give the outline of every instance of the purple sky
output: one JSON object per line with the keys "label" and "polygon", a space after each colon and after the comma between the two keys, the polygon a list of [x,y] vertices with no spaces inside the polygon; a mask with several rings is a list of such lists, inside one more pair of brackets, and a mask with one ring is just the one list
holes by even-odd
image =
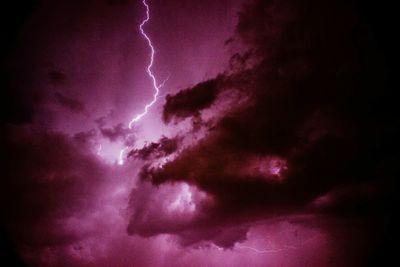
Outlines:
{"label": "purple sky", "polygon": [[[125,125],[137,114],[142,112],[144,105],[151,100],[153,92],[151,81],[145,72],[149,59],[149,48],[139,32],[138,25],[145,18],[144,8],[139,1],[123,1],[111,5],[103,1],[57,1],[59,2],[45,1],[32,15],[20,35],[21,43],[15,50],[18,59],[16,68],[26,69],[30,76],[23,86],[33,87],[41,99],[35,115],[36,122],[50,129],[72,134],[97,128],[95,121],[102,117],[103,127],[112,127],[121,123]],[[178,90],[195,84],[200,81],[214,76],[226,66],[230,55],[228,49],[223,43],[232,36],[237,19],[238,1],[214,1],[195,4],[183,1],[174,4],[152,1],[151,22],[145,27],[156,47],[154,71],[160,81],[169,78],[161,93],[161,97]],[[159,115],[163,99],[160,99],[139,127],[143,125],[143,139],[155,140],[161,135]],[[103,144],[107,160],[115,161],[116,150],[120,148],[115,144]],[[73,105],[60,101],[61,96],[79,103],[82,110],[76,110]]]}
{"label": "purple sky", "polygon": [[159,83],[168,78],[156,102],[145,116],[129,130],[128,123],[152,100],[154,89],[146,69],[150,59],[150,48],[138,29],[145,16],[145,7],[141,1],[120,0],[56,1],[43,0],[39,3],[18,32],[15,43],[3,64],[16,104],[9,109],[17,115],[5,124],[6,179],[2,180],[1,205],[6,232],[21,258],[29,266],[192,266],[345,267],[366,266],[382,237],[383,215],[394,180],[394,153],[383,148],[392,146],[395,128],[385,85],[384,59],[368,26],[353,4],[338,0],[323,4],[316,0],[248,1],[243,0],[187,1],[148,0],[151,18],[144,28],[156,50],[152,72]]}

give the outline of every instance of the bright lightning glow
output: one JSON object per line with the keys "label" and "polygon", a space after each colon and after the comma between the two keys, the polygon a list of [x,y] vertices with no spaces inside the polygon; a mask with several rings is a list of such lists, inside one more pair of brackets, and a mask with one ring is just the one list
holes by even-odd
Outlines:
{"label": "bright lightning glow", "polygon": [[119,155],[118,161],[118,165],[123,165],[124,163],[124,157],[126,152],[129,147],[124,147],[126,148],[121,149]]}
{"label": "bright lightning glow", "polygon": [[179,193],[176,199],[172,202],[170,204],[168,207],[169,210],[173,212],[186,213],[191,213],[195,211],[196,209],[196,204],[195,204],[193,199],[193,195],[188,185],[187,184],[183,184]]}
{"label": "bright lightning glow", "polygon": [[[142,0],[142,4],[146,7],[146,17],[139,26],[140,32],[147,42],[150,49],[150,59],[149,63],[147,67],[147,73],[151,79],[154,90],[154,93],[152,101],[150,103],[146,104],[142,113],[136,115],[129,123],[128,128],[132,129],[134,123],[138,122],[139,120],[147,114],[149,108],[156,103],[159,93],[159,89],[166,83],[169,78],[169,75],[161,84],[157,85],[157,80],[155,76],[152,71],[152,66],[153,66],[155,50],[153,46],[152,42],[150,38],[146,33],[143,28],[146,23],[150,20],[150,10],[149,6],[146,1],[147,0]],[[121,149],[119,154],[118,161],[119,166],[124,164],[124,157],[126,152],[129,148],[129,146]]]}
{"label": "bright lightning glow", "polygon": [[162,83],[158,86],[156,78],[152,72],[152,68],[154,60],[155,49],[154,48],[151,40],[144,30],[143,28],[146,23],[150,20],[150,15],[149,6],[146,1],[146,0],[141,1],[146,8],[146,17],[142,22],[139,27],[140,31],[142,35],[146,40],[149,46],[151,51],[150,56],[150,61],[148,66],[147,67],[147,72],[152,81],[153,86],[155,93],[154,93],[152,101],[150,103],[146,104],[143,112],[137,115],[130,121],[129,125],[129,129],[132,129],[134,123],[138,122],[141,118],[147,114],[148,110],[157,100],[158,95],[159,93],[159,89],[163,86],[167,79]]}

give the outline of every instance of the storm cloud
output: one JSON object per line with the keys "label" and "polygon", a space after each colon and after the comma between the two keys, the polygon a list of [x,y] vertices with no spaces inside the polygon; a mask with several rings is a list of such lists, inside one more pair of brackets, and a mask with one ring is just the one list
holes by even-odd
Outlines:
{"label": "storm cloud", "polygon": [[159,83],[168,76],[155,103],[140,120],[128,127],[130,119],[141,113],[153,94],[151,80],[146,71],[149,61],[149,48],[138,28],[145,16],[143,1],[84,1],[40,2],[33,14],[21,20],[26,22],[15,26],[16,34],[8,39],[6,56],[2,54],[1,79],[6,111],[2,116],[2,175],[0,186],[1,241],[7,245],[6,253],[21,259],[29,266],[219,266],[289,267],[310,266],[366,267],[387,265],[394,258],[396,246],[392,246],[398,227],[394,215],[396,210],[399,145],[398,105],[391,75],[392,56],[388,39],[393,33],[389,17],[381,14],[383,4],[368,5],[359,1],[273,0],[169,1],[149,0],[151,19],[144,28],[156,48],[152,70]]}
{"label": "storm cloud", "polygon": [[[145,167],[141,177],[157,185],[173,182],[186,182],[215,197],[215,207],[208,211],[208,228],[217,227],[221,224],[231,225],[231,221],[244,222],[308,212],[311,204],[321,197],[336,199],[326,211],[341,214],[364,212],[373,213],[382,208],[382,197],[389,192],[395,176],[392,164],[397,152],[385,149],[396,146],[396,125],[392,110],[394,103],[387,96],[391,92],[382,87],[385,82],[380,54],[369,40],[368,30],[353,11],[351,5],[339,1],[326,3],[315,1],[256,1],[246,5],[240,14],[234,41],[246,46],[245,57],[250,57],[252,64],[194,86],[167,97],[163,112],[164,121],[168,123],[173,117],[178,122],[188,118],[195,118],[214,103],[221,91],[239,90],[247,96],[245,105],[237,106],[233,105],[217,124],[210,128],[204,138],[181,152],[178,156],[161,167]],[[343,196],[350,186],[355,193],[368,186],[371,193],[358,194],[357,200]]]}

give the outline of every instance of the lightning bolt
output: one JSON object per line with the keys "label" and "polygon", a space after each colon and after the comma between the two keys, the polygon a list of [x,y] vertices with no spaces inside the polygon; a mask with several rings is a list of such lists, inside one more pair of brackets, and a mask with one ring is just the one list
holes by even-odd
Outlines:
{"label": "lightning bolt", "polygon": [[[148,113],[149,108],[155,104],[157,100],[160,90],[164,85],[169,78],[169,75],[161,84],[157,85],[157,80],[155,76],[152,71],[154,61],[155,49],[152,42],[150,38],[147,34],[144,29],[145,24],[149,23],[150,17],[150,7],[147,3],[146,0],[142,0],[142,4],[146,9],[146,18],[140,23],[139,28],[141,34],[146,41],[150,49],[150,60],[148,65],[146,69],[147,75],[151,78],[154,91],[152,101],[145,105],[143,112],[138,114],[132,118],[128,125],[129,129],[132,129],[133,125],[137,122]],[[119,153],[118,162],[119,166],[124,164],[124,156],[129,147],[130,146],[122,148]]]}
{"label": "lightning bolt", "polygon": [[292,246],[284,246],[283,248],[271,249],[265,249],[261,250],[250,246],[238,245],[237,247],[241,249],[248,249],[254,252],[259,253],[276,253],[290,249],[297,249],[296,247]]}
{"label": "lightning bolt", "polygon": [[160,85],[157,84],[157,80],[155,76],[152,71],[153,64],[155,51],[154,47],[150,38],[146,33],[143,28],[145,25],[150,19],[150,8],[146,1],[147,0],[142,0],[142,4],[145,6],[146,10],[146,17],[141,23],[139,27],[141,34],[144,38],[146,40],[151,52],[150,55],[150,59],[149,63],[147,67],[147,73],[151,79],[152,80],[152,84],[154,91],[154,93],[152,101],[145,105],[144,109],[142,113],[138,114],[130,121],[129,125],[129,129],[132,129],[134,123],[138,122],[142,117],[146,115],[150,107],[156,103],[158,95],[159,95],[159,90],[165,83],[168,79],[164,80]]}

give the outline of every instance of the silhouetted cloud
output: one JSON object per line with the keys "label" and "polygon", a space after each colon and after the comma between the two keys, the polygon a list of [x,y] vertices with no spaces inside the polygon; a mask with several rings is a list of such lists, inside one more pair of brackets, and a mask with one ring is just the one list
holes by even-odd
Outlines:
{"label": "silhouetted cloud", "polygon": [[[364,42],[368,35],[349,5],[340,1],[326,3],[311,1],[255,1],[246,5],[239,17],[237,28],[238,40],[248,47],[242,57],[235,55],[236,65],[247,65],[243,68],[235,67],[232,73],[219,76],[167,97],[163,112],[163,120],[168,123],[173,119],[197,118],[200,112],[214,105],[221,91],[241,90],[248,99],[244,107],[232,106],[219,122],[211,128],[203,139],[185,149],[161,167],[146,165],[141,172],[141,178],[158,186],[170,183],[187,183],[213,197],[215,205],[204,214],[208,229],[218,229],[221,224],[229,228],[237,220],[244,222],[306,212],[310,204],[323,195],[336,199],[323,211],[332,214],[343,214],[358,210],[362,206],[364,212],[375,213],[383,203],[379,200],[389,191],[395,175],[387,171],[396,152],[385,148],[399,144],[395,136],[396,123],[389,107],[394,101],[386,96],[391,94],[387,87],[382,87],[383,79],[378,53],[369,42]],[[147,218],[146,233],[173,232],[184,238],[186,230],[159,228],[150,224],[157,218]],[[352,192],[358,192],[367,186],[372,193],[366,194],[357,194],[357,199],[333,192],[344,192],[351,184]],[[158,145],[154,143],[144,148],[143,153],[157,149]],[[385,181],[379,189],[372,186],[378,181]],[[201,219],[186,226],[201,224]],[[141,232],[140,228],[130,232]],[[234,241],[226,243],[229,247]]]}
{"label": "silhouetted cloud", "polygon": [[218,85],[219,79],[217,78],[200,83],[192,88],[180,91],[180,92],[173,96],[169,95],[166,96],[166,102],[164,106],[163,113],[163,121],[168,122],[173,118],[183,119],[189,117],[197,115],[199,111],[208,107],[214,102],[218,94],[220,88]]}
{"label": "silhouetted cloud", "polygon": [[139,149],[135,149],[131,151],[128,155],[128,157],[135,157],[143,160],[147,160],[151,158],[158,158],[167,156],[177,151],[178,147],[179,147],[179,143],[182,138],[181,137],[169,138],[168,138],[164,136],[158,141],[160,142],[153,142],[144,146],[143,148]]}

